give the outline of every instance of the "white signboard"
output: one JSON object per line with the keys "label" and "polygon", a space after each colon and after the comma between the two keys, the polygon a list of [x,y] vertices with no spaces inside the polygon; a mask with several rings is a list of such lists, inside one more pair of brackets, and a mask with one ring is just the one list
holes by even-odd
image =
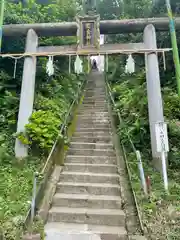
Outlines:
{"label": "white signboard", "polygon": [[164,122],[159,122],[155,124],[156,141],[157,145],[157,152],[168,152],[169,150],[168,138],[167,131],[167,124]]}

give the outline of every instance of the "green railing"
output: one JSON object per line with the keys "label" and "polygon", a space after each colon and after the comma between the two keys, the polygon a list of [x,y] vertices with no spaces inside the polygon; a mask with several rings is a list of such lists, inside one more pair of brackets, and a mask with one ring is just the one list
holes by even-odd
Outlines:
{"label": "green railing", "polygon": [[[126,167],[130,184],[130,185],[132,192],[134,200],[135,206],[136,207],[139,221],[142,234],[144,235],[145,231],[142,221],[140,212],[135,191],[134,191],[132,183],[132,176],[129,165],[127,158],[127,156],[123,142],[122,143],[121,138],[120,141],[120,142],[124,157]],[[107,94],[109,99],[109,101],[112,107],[113,112],[114,110],[115,115],[118,119],[118,122],[121,126],[123,123],[123,119],[122,119],[120,111],[117,106],[114,99],[112,94],[112,90],[108,82],[106,77],[105,76],[106,90]],[[137,152],[134,144],[131,139],[131,138],[128,133],[127,129],[125,129],[128,139],[132,149],[136,156],[136,152]],[[118,137],[120,138],[120,136]]]}
{"label": "green railing", "polygon": [[[85,75],[85,79],[82,83],[77,92],[76,96],[71,104],[67,113],[65,117],[64,122],[61,127],[59,134],[49,154],[45,164],[42,169],[39,175],[43,177],[38,187],[38,189],[36,193],[35,191],[34,208],[36,208],[32,211],[35,213],[41,204],[48,181],[48,180],[52,173],[55,165],[64,165],[65,148],[64,137],[68,135],[68,137],[71,137],[73,132],[75,129],[75,124],[72,118],[76,118],[75,114],[78,107],[78,104],[81,103],[83,96],[82,91],[83,93],[84,86],[86,82],[86,77]],[[26,216],[24,223],[23,230],[25,230],[30,223],[31,217],[32,219],[31,212],[32,214],[31,207],[30,207]],[[68,124],[69,126],[70,131],[68,131]],[[37,177],[35,173],[33,177]]]}

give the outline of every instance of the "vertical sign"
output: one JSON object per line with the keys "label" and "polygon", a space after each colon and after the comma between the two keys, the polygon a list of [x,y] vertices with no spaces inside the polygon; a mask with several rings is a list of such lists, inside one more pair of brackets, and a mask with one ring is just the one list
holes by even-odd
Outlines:
{"label": "vertical sign", "polygon": [[162,167],[163,176],[164,184],[164,188],[167,193],[168,191],[168,179],[167,175],[166,158],[165,153],[169,151],[168,139],[167,130],[167,124],[163,122],[159,122],[155,124],[156,141],[157,145],[157,152],[159,152],[161,153]]}
{"label": "vertical sign", "polygon": [[168,138],[167,131],[167,124],[163,122],[158,122],[158,124],[157,122],[155,126],[156,138],[157,148],[157,152],[168,152],[169,150]]}
{"label": "vertical sign", "polygon": [[95,32],[94,28],[95,26],[94,22],[83,22],[83,46],[90,46],[94,45],[94,30]]}

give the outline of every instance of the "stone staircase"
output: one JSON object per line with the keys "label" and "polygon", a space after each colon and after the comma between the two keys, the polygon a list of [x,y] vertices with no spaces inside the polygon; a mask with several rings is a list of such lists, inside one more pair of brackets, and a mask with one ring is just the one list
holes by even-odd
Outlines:
{"label": "stone staircase", "polygon": [[[105,84],[101,75],[97,72],[93,72],[86,86],[84,100],[78,112],[78,122],[76,131],[72,138],[69,150],[65,160],[65,165],[61,174],[49,213],[48,219],[45,227],[46,239],[57,240],[64,239],[68,240],[72,239],[95,240],[123,240],[128,239],[127,234],[125,220],[125,213],[122,209],[119,180],[119,176],[117,168],[115,152],[113,148],[111,130],[105,91]],[[141,238],[131,238],[133,239],[142,239]]]}

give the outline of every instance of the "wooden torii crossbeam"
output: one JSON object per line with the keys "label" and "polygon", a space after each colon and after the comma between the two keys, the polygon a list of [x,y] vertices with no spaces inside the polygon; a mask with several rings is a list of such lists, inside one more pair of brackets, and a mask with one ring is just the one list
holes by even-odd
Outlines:
{"label": "wooden torii crossbeam", "polygon": [[56,56],[78,56],[76,55],[83,56],[102,55],[106,55],[106,54],[110,55],[117,54],[142,54],[155,52],[158,53],[162,53],[173,50],[170,48],[165,48],[147,49],[144,44],[145,43],[129,43],[125,44],[105,44],[101,46],[98,50],[94,48],[88,48],[80,50],[77,49],[77,45],[73,45],[53,46],[41,46],[37,47],[36,52],[15,53],[11,54],[10,53],[4,54],[0,54],[0,57],[6,58],[7,57],[17,59],[30,56],[35,57]]}
{"label": "wooden torii crossbeam", "polygon": [[[77,23],[75,22],[61,22],[59,23],[48,23],[26,24],[16,24],[4,25],[3,28],[3,36],[12,36],[16,37],[21,36],[26,36],[29,29],[33,29],[39,37],[40,36],[75,36],[77,33]],[[167,18],[143,18],[141,19],[132,19],[114,20],[110,20],[100,21],[100,33],[105,35],[109,34],[130,33],[143,32],[144,28],[149,24],[153,24],[157,32],[158,31],[168,31],[169,29],[169,19]],[[175,19],[175,24],[177,29],[180,29],[180,17],[176,18]]]}

